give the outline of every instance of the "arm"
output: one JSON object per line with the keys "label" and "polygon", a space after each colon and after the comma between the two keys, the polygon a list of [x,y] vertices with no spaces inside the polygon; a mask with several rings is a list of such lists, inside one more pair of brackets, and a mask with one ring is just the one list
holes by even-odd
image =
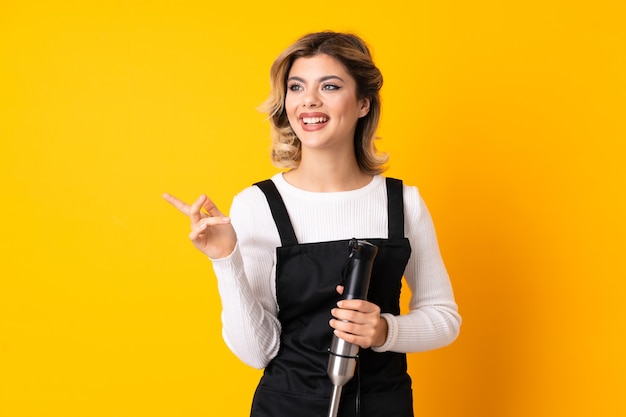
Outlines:
{"label": "arm", "polygon": [[238,241],[234,251],[226,257],[212,260],[222,304],[222,331],[225,342],[234,354],[245,363],[257,369],[264,368],[277,353],[279,348],[281,327],[277,317],[278,309],[275,296],[275,248],[281,244],[265,198],[255,186],[239,194],[233,201],[230,213],[233,225],[237,233]]}
{"label": "arm", "polygon": [[230,218],[224,216],[206,196],[201,196],[191,206],[168,194],[163,197],[184,214],[190,218],[192,231],[189,236],[195,247],[211,259],[218,281],[218,289],[222,303],[223,336],[227,345],[244,363],[259,369],[265,367],[278,351],[280,336],[280,325],[277,318],[277,307],[274,295],[274,257],[275,247],[279,245],[279,238],[273,223],[264,197],[259,198],[260,191],[254,187],[243,192],[234,199]]}
{"label": "arm", "polygon": [[406,234],[410,241],[412,249],[412,254],[405,272],[405,278],[412,292],[408,314],[397,316],[382,314],[388,325],[387,339],[383,345],[372,349],[376,351],[413,352],[430,350],[446,346],[454,341],[458,335],[461,322],[448,274],[440,254],[436,235],[432,219],[424,202],[415,187],[404,187],[404,193],[406,222],[405,227]]}

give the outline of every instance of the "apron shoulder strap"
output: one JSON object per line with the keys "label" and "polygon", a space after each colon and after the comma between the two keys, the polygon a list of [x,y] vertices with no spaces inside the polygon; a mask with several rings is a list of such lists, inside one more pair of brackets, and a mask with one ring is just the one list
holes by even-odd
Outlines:
{"label": "apron shoulder strap", "polygon": [[282,246],[299,244],[298,242],[284,202],[280,194],[273,181],[269,179],[253,184],[258,187],[259,187],[266,197],[274,220],[280,236]]}
{"label": "apron shoulder strap", "polygon": [[[259,187],[266,197],[274,220],[279,233],[282,245],[294,245],[298,243],[286,208],[278,190],[273,182],[269,179],[253,184]],[[403,184],[401,180],[392,178],[386,178],[386,183],[388,202],[388,238],[404,238],[404,215],[403,192]]]}
{"label": "apron shoulder strap", "polygon": [[390,239],[395,238],[404,238],[404,215],[403,192],[403,184],[401,180],[393,178],[386,178],[386,183],[388,202],[388,236]]}

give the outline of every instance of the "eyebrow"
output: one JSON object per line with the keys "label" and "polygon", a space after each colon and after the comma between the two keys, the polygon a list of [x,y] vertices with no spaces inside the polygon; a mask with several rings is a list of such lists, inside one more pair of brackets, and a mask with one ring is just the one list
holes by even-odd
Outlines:
{"label": "eyebrow", "polygon": [[[318,82],[322,82],[327,81],[331,79],[336,79],[341,81],[344,82],[344,81],[341,77],[334,75],[330,75],[319,78]],[[291,76],[293,77],[289,77],[287,81],[298,81],[304,83],[306,82],[303,78],[295,76]]]}

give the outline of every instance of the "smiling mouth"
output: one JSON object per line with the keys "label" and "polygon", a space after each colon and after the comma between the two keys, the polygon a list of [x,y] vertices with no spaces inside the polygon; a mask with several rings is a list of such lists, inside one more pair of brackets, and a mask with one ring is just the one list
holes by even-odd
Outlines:
{"label": "smiling mouth", "polygon": [[324,117],[303,117],[302,120],[305,125],[314,125],[323,123],[327,122],[328,118]]}

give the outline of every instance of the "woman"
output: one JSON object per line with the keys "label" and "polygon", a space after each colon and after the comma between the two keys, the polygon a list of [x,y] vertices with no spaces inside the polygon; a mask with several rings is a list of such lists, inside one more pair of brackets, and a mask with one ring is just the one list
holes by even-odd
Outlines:
{"label": "woman", "polygon": [[[431,218],[416,188],[382,176],[387,157],[377,152],[374,142],[379,119],[382,78],[364,42],[354,35],[323,31],[302,37],[278,57],[271,68],[272,90],[264,109],[268,112],[273,134],[272,159],[276,166],[287,170],[242,191],[234,198],[229,219],[203,194],[191,206],[167,194],[165,198],[191,219],[193,244],[212,260],[223,305],[223,336],[230,349],[245,363],[265,370],[253,400],[252,416],[323,416],[327,411],[331,386],[327,375],[328,351],[333,334],[360,347],[359,376],[346,384],[339,416],[355,415],[355,401],[360,401],[361,416],[413,416],[411,382],[406,370],[406,353],[444,347],[456,338],[461,322],[447,273],[440,255]],[[349,238],[362,238],[378,246],[367,300],[345,300],[338,303],[342,268],[346,258]],[[399,297],[403,274],[412,292],[409,314],[400,315]]]}

